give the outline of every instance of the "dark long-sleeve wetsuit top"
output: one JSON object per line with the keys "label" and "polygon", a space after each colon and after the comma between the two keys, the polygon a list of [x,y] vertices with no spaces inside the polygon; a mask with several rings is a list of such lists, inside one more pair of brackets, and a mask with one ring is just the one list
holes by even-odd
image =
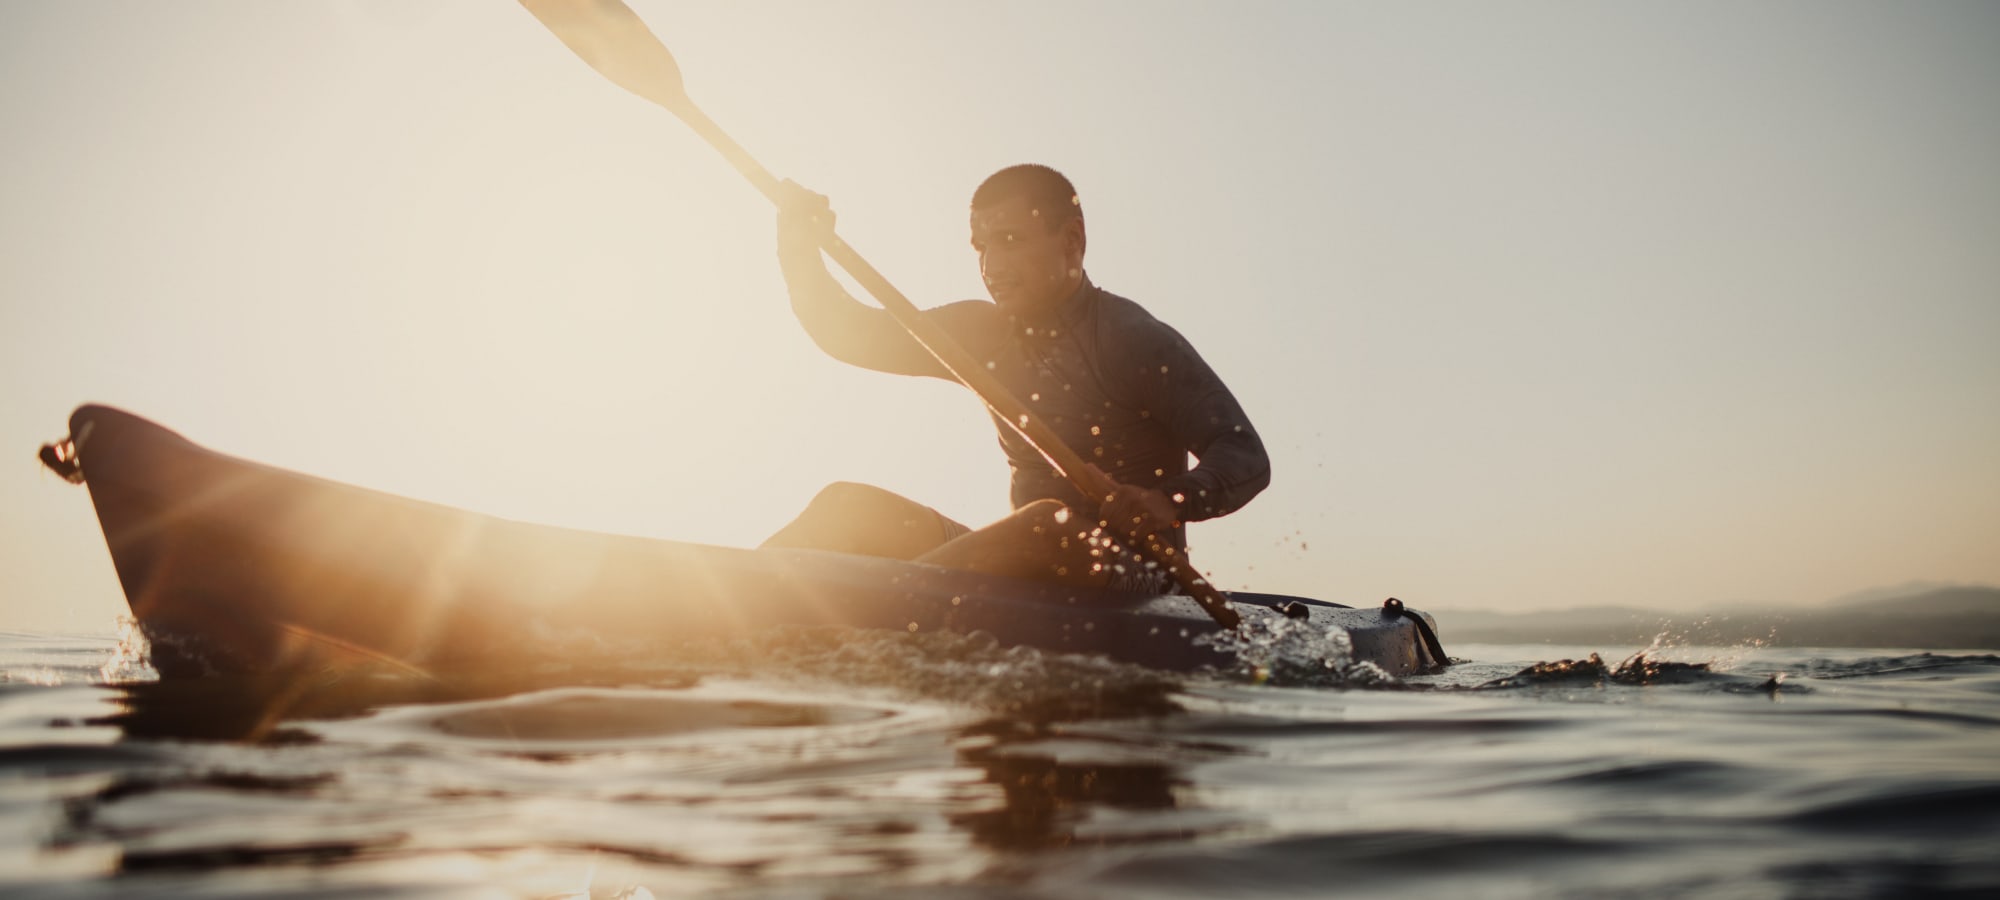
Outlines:
{"label": "dark long-sleeve wetsuit top", "polygon": [[[1269,458],[1261,441],[1233,394],[1181,335],[1134,302],[1098,288],[1086,277],[1074,295],[1032,319],[1011,315],[992,302],[967,300],[922,311],[1077,452],[1119,482],[1158,489],[1173,500],[1183,522],[1206,520],[1238,510],[1270,482]],[[884,310],[855,301],[828,273],[816,247],[792,245],[780,252],[795,312],[813,341],[834,359],[886,373],[952,378],[948,372]],[[1094,513],[1096,508],[1017,432],[995,419],[1012,472],[1011,498],[1015,508],[1048,497]],[[1189,468],[1189,453],[1199,464]]]}

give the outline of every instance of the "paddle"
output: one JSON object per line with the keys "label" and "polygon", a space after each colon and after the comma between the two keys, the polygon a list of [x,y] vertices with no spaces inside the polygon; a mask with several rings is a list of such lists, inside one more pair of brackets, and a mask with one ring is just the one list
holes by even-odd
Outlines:
{"label": "paddle", "polygon": [[[779,181],[687,97],[677,63],[669,51],[630,8],[618,0],[520,0],[523,6],[588,65],[619,86],[674,113],[717,150],[775,205],[786,202]],[[1096,481],[1088,464],[943,331],[928,319],[878,271],[836,235],[829,233],[822,248],[878,301],[953,377],[977,394],[994,413],[1012,427],[1087,496],[1104,496],[1104,486]],[[1156,541],[1146,541],[1145,553],[1225,628],[1235,628],[1240,618],[1218,591],[1194,570],[1186,555]]]}

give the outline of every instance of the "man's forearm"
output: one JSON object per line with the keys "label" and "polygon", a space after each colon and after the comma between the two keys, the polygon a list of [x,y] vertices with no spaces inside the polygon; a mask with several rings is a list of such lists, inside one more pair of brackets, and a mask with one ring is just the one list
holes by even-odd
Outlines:
{"label": "man's forearm", "polygon": [[937,365],[886,311],[860,302],[846,291],[828,269],[818,244],[810,233],[780,231],[779,259],[790,297],[790,306],[807,334],[829,356],[852,365],[897,374],[930,375]]}
{"label": "man's forearm", "polygon": [[1245,505],[1269,484],[1271,475],[1269,457],[1255,432],[1247,428],[1241,432],[1232,432],[1211,442],[1200,456],[1198,465],[1187,473],[1169,478],[1159,486],[1175,504],[1184,522],[1202,521],[1231,513]]}

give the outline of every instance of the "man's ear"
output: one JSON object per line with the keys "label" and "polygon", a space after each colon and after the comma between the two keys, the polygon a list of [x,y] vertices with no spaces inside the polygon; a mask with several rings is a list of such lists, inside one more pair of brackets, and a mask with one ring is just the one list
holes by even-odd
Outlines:
{"label": "man's ear", "polygon": [[1063,237],[1066,250],[1079,256],[1083,255],[1087,245],[1087,236],[1083,219],[1079,217],[1072,217],[1063,224]]}

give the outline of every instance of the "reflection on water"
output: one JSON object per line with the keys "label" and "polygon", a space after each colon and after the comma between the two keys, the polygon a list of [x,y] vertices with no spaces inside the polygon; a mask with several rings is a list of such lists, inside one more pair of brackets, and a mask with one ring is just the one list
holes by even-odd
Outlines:
{"label": "reflection on water", "polygon": [[[1097,809],[1142,812],[1176,808],[1175,786],[1185,783],[1173,766],[1157,763],[1062,762],[1053,757],[1029,752],[1010,752],[1002,745],[964,752],[962,762],[982,769],[987,782],[1000,788],[1002,801],[998,808],[957,814],[950,819],[977,843],[1000,851],[1029,851],[1085,845],[1099,845],[1138,838],[1107,832],[1077,834]],[[1146,836],[1158,840],[1192,837],[1190,832]]]}
{"label": "reflection on water", "polygon": [[[116,711],[90,722],[117,727],[127,742],[161,740],[226,742],[268,746],[316,744],[328,740],[324,729],[289,727],[303,723],[369,719],[367,728],[404,741],[421,732],[545,762],[573,761],[593,754],[665,749],[650,739],[743,729],[825,729],[906,714],[894,708],[693,694],[702,678],[684,671],[573,668],[455,674],[446,680],[363,666],[345,670],[120,685]],[[1065,752],[1086,751],[1081,760],[1066,759],[1047,739],[1062,720],[1075,717],[1074,702],[1018,702],[1006,718],[971,717],[933,737],[992,789],[985,797],[999,801],[945,817],[975,843],[1000,851],[1022,851],[1141,840],[1187,839],[1198,829],[1122,834],[1106,831],[1077,834],[1095,810],[1170,810],[1176,806],[1177,767],[1163,762],[1111,761],[1091,757],[1092,744],[1071,741]],[[177,788],[307,798],[337,786],[337,773],[274,777],[231,772],[198,772],[163,780],[152,776],[120,779],[71,805],[70,828],[80,834],[99,827],[93,811],[126,799]],[[308,845],[124,857],[121,869],[322,860],[392,845],[387,842]],[[1093,705],[1113,718],[1171,710],[1154,675],[1141,674],[1138,685],[1112,687],[1110,703],[1131,700],[1125,708],[1105,710],[1102,696]],[[599,687],[542,688],[549,683],[596,683]],[[363,729],[346,729],[338,733],[351,739]]]}

